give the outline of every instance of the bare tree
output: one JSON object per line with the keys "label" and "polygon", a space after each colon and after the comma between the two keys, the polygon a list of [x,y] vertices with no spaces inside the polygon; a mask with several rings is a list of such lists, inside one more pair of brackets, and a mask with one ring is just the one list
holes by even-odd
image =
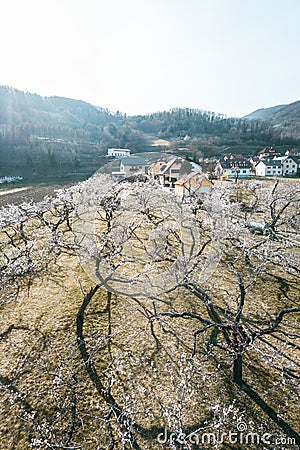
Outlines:
{"label": "bare tree", "polygon": [[[243,376],[243,362],[248,352],[252,356],[246,359],[246,367],[251,364],[253,352],[257,352],[255,358],[262,358],[263,364],[269,364],[272,372],[277,370],[282,378],[282,385],[288,382],[299,396],[297,386],[300,375],[299,354],[299,342],[299,291],[296,286],[299,281],[299,230],[294,226],[299,208],[299,193],[298,186],[280,186],[277,181],[271,188],[260,188],[260,192],[251,188],[254,201],[247,211],[247,216],[243,219],[244,202],[240,205],[235,203],[231,209],[231,217],[227,224],[228,230],[224,252],[221,263],[230,285],[222,289],[225,277],[217,277],[217,286],[206,288],[194,280],[195,273],[190,272],[184,281],[176,286],[183,287],[192,293],[200,302],[198,311],[185,310],[181,311],[174,310],[155,314],[154,318],[166,329],[166,319],[182,319],[190,322],[195,330],[192,357],[197,353],[197,341],[200,335],[216,330],[218,335],[224,339],[218,343],[232,359],[232,378],[285,432],[299,444],[299,434],[283,420],[277,416],[276,412],[249,387]],[[251,212],[257,217],[257,210],[262,207],[260,214],[267,221],[271,217],[270,224],[275,233],[268,236],[252,236],[244,231]],[[273,302],[272,308],[267,308],[260,291],[261,289]],[[239,193],[241,198],[247,194],[246,187]],[[271,276],[277,281],[277,287],[272,283]],[[206,312],[205,316],[200,303],[205,306]],[[237,288],[236,295],[232,288],[235,284]]]}

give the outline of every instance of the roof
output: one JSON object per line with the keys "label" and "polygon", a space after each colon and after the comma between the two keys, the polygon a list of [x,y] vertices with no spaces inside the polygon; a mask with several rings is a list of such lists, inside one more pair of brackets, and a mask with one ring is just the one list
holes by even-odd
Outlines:
{"label": "roof", "polygon": [[243,159],[227,159],[229,160],[221,161],[220,163],[223,169],[226,168],[236,168],[234,167],[241,168],[251,168],[252,166],[249,160]]}
{"label": "roof", "polygon": [[145,160],[143,158],[139,157],[134,157],[135,156],[131,157],[126,157],[121,159],[121,163],[124,165],[145,165]]}
{"label": "roof", "polygon": [[261,160],[258,164],[262,163],[266,165],[267,166],[281,166],[282,162],[279,160]]}
{"label": "roof", "polygon": [[225,160],[225,158],[228,159],[244,159],[244,156],[241,154],[234,154],[230,153],[228,154],[224,154],[222,158],[223,159]]}
{"label": "roof", "polygon": [[156,170],[158,172],[160,172],[161,168],[167,164],[165,161],[157,160],[159,161],[154,162],[149,165],[149,169]]}
{"label": "roof", "polygon": [[289,152],[289,156],[296,155],[294,156],[300,155],[300,151],[297,149],[291,149]]}
{"label": "roof", "polygon": [[272,159],[275,161],[282,162],[289,157],[285,155],[286,156],[282,156],[278,157],[280,156],[276,156]]}
{"label": "roof", "polygon": [[299,164],[300,159],[296,156],[292,155],[290,155],[286,157],[286,161],[287,159],[291,159],[297,164]]}
{"label": "roof", "polygon": [[120,151],[125,152],[127,153],[132,151],[130,149],[120,148],[108,148],[108,150],[115,151]]}
{"label": "roof", "polygon": [[163,168],[160,173],[163,174],[167,172],[175,162],[181,163],[183,162],[178,159],[178,158],[174,158],[172,159],[167,163],[166,167]]}
{"label": "roof", "polygon": [[205,176],[198,172],[193,172],[188,175],[184,176],[174,183],[178,185],[183,185],[188,182],[195,177],[199,177],[201,181],[209,181]]}
{"label": "roof", "polygon": [[275,149],[272,147],[267,147],[263,148],[261,151],[260,150],[258,154],[271,153],[275,153]]}

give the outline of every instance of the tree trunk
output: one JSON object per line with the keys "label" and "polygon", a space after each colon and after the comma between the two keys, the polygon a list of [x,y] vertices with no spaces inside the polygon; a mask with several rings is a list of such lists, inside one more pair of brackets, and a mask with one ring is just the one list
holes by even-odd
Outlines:
{"label": "tree trunk", "polygon": [[233,367],[233,379],[236,384],[241,385],[243,384],[242,375],[242,363],[243,363],[241,354],[236,354],[234,358]]}

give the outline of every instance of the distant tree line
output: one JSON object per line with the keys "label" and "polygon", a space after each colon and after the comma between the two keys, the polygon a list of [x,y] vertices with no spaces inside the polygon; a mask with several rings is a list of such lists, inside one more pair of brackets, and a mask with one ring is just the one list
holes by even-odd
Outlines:
{"label": "distant tree line", "polygon": [[130,148],[134,152],[153,150],[151,143],[154,138],[168,139],[171,143],[170,151],[183,147],[189,150],[194,159],[199,160],[199,154],[206,156],[218,154],[228,146],[253,147],[257,148],[268,145],[299,145],[300,140],[296,126],[294,134],[285,122],[285,127],[275,127],[271,121],[256,119],[229,118],[222,114],[190,108],[179,108],[147,115],[127,116],[119,112],[113,113],[105,109],[93,106],[85,102],[61,97],[43,97],[0,85],[0,176],[13,175],[10,170],[18,164],[29,174],[33,170],[44,174],[50,168],[53,173],[61,174],[73,170],[85,170],[88,164],[90,173],[99,167],[99,156],[105,156],[108,147]]}
{"label": "distant tree line", "polygon": [[187,135],[193,137],[202,135],[207,137],[216,136],[229,140],[247,142],[251,143],[256,142],[273,142],[278,144],[289,143],[294,144],[298,140],[293,138],[283,138],[281,128],[277,131],[269,122],[258,119],[249,120],[241,118],[229,118],[222,114],[195,109],[184,108],[177,108],[170,111],[159,112],[144,116],[137,116],[129,119],[131,124],[145,133],[153,133],[163,138],[183,137]]}

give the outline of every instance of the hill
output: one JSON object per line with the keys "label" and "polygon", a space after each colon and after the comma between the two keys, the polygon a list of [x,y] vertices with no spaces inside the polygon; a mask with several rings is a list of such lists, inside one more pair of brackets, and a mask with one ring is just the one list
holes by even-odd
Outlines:
{"label": "hill", "polygon": [[182,108],[176,108],[169,111],[164,111],[144,116],[129,117],[130,125],[147,134],[152,134],[163,140],[165,139],[170,141],[169,147],[173,152],[180,151],[186,152],[185,157],[191,158],[197,161],[200,154],[205,157],[213,156],[217,156],[225,152],[241,153],[248,156],[255,154],[268,143],[273,146],[279,147],[284,145],[293,146],[299,145],[300,140],[300,136],[294,133],[285,133],[285,128],[283,125],[275,126],[267,120],[258,119],[236,118],[228,117],[222,114],[198,109]]}
{"label": "hill", "polygon": [[35,124],[49,123],[53,126],[68,126],[75,129],[78,128],[96,126],[103,126],[113,120],[113,116],[106,110],[102,108],[98,108],[80,100],[75,100],[67,98],[54,96],[52,97],[43,97],[39,95],[21,91],[5,86],[0,86],[0,120],[1,124],[12,124],[17,125],[22,123]]}
{"label": "hill", "polygon": [[268,108],[262,108],[255,111],[243,117],[246,119],[269,119],[275,114],[283,108],[285,108],[286,105],[279,105],[277,106],[276,106]]}
{"label": "hill", "polygon": [[280,105],[273,107],[264,109],[260,109],[249,114],[244,119],[262,119],[269,122],[273,125],[274,129],[280,128],[282,134],[282,138],[292,137],[296,139],[300,139],[300,100],[287,105]]}
{"label": "hill", "polygon": [[103,108],[97,107],[83,101],[60,97],[43,97],[39,95],[20,91],[6,86],[0,86],[0,176],[13,175],[20,175],[29,178],[44,178],[50,176],[60,176],[75,173],[91,173],[101,166],[104,162],[103,158],[108,147],[131,147],[136,150],[143,149],[145,144],[142,134],[128,127],[123,116],[119,114],[114,114]]}
{"label": "hill", "polygon": [[[48,178],[79,175],[88,176],[107,162],[106,153],[108,147],[130,148],[134,152],[155,151],[172,151],[199,163],[199,158],[218,155],[226,151],[248,154],[254,154],[260,149],[269,145],[299,145],[300,140],[299,109],[299,102],[293,105],[272,108],[272,111],[264,110],[265,119],[258,118],[260,112],[254,113],[258,117],[241,118],[229,118],[221,114],[200,109],[178,108],[146,115],[128,116],[119,112],[113,113],[104,108],[94,106],[86,102],[62,97],[44,97],[5,86],[0,86],[0,176],[21,176],[28,179],[44,180]],[[284,115],[288,107],[290,112],[286,120]],[[277,114],[279,119],[273,119]]]}

